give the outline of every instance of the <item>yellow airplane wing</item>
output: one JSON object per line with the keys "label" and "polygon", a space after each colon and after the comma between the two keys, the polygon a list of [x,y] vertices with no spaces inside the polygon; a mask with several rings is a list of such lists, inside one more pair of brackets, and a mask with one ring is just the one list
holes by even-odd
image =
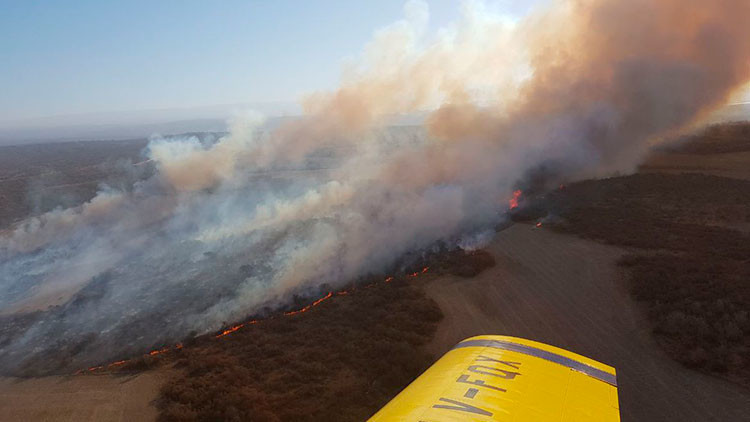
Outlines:
{"label": "yellow airplane wing", "polygon": [[504,336],[479,336],[464,340],[447,353],[369,420],[373,422],[393,421],[428,422],[506,421],[607,422],[620,421],[615,368],[562,349],[529,340]]}

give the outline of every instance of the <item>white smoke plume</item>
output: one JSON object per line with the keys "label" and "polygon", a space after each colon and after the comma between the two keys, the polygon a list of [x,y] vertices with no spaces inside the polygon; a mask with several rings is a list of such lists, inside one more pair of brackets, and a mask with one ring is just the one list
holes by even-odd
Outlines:
{"label": "white smoke plume", "polygon": [[[490,13],[482,2],[464,2],[461,19],[433,35],[428,32],[429,7],[421,1],[407,2],[404,19],[377,32],[358,65],[347,68],[339,90],[313,94],[304,100],[306,116],[271,130],[254,114],[236,120],[229,135],[209,144],[194,138],[153,140],[146,153],[157,169],[156,175],[125,190],[104,189],[90,203],[29,219],[0,240],[0,311],[6,313],[55,306],[17,330],[0,331],[0,369],[13,372],[46,362],[46,372],[75,369],[209,331],[327,283],[333,286],[391,268],[400,257],[444,240],[466,246],[486,242],[486,232],[500,220],[514,186],[539,168],[552,169],[552,177],[569,180],[632,170],[651,142],[679,131],[723,102],[750,77],[750,3],[745,0],[560,0],[520,20]],[[421,127],[392,127],[396,117],[426,113]]]}

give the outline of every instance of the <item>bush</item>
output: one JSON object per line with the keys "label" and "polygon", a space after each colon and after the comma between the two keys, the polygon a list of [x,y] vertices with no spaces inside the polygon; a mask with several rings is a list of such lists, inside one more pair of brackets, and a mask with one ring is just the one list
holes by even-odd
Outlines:
{"label": "bush", "polygon": [[549,227],[616,245],[634,248],[632,254],[623,257],[619,263],[628,270],[630,291],[633,297],[645,305],[648,318],[658,342],[670,356],[689,367],[715,373],[750,386],[750,361],[745,358],[750,352],[750,236],[733,228],[747,223],[750,212],[750,182],[725,178],[692,174],[688,175],[637,174],[632,176],[577,183],[549,194],[537,202],[564,219]]}
{"label": "bush", "polygon": [[244,328],[221,339],[205,338],[181,350],[176,366],[183,370],[162,388],[160,396],[160,421],[360,421],[368,418],[422,372],[433,360],[422,348],[430,340],[442,315],[437,305],[419,290],[398,279],[388,284],[380,283],[322,303],[309,311],[291,316],[278,316]]}

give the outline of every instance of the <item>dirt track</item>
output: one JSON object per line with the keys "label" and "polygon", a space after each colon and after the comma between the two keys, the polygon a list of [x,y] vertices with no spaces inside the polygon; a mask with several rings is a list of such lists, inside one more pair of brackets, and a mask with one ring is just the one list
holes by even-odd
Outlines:
{"label": "dirt track", "polygon": [[151,371],[133,376],[93,376],[49,377],[28,379],[0,378],[0,418],[3,422],[28,421],[40,422],[51,421],[79,422],[86,421],[106,422],[145,421],[155,420],[158,411],[151,403],[157,396],[159,386],[166,375],[166,371]]}
{"label": "dirt track", "polygon": [[445,315],[431,346],[433,352],[439,356],[465,337],[480,334],[500,334],[518,336],[556,345],[617,367],[622,421],[750,421],[750,391],[721,380],[686,369],[664,356],[653,341],[638,308],[626,292],[621,272],[614,263],[623,251],[619,249],[525,225],[514,225],[500,233],[488,249],[497,259],[497,266],[472,279],[441,277],[428,282],[425,286],[427,293],[437,301]]}

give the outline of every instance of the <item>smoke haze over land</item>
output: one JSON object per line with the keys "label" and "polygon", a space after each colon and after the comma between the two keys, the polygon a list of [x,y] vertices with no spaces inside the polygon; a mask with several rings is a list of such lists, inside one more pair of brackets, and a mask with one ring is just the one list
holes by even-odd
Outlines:
{"label": "smoke haze over land", "polygon": [[[444,242],[454,245],[470,243],[499,222],[512,190],[530,176],[543,171],[552,183],[632,171],[652,143],[677,133],[725,102],[750,76],[750,3],[743,0],[631,0],[562,0],[519,21],[488,12],[480,2],[464,2],[461,19],[437,34],[426,34],[429,11],[422,1],[407,2],[404,19],[377,32],[357,65],[346,69],[339,90],[313,94],[304,100],[305,116],[270,130],[258,114],[237,116],[228,135],[216,140],[191,138],[153,139],[145,152],[157,173],[124,189],[103,188],[93,200],[77,208],[59,209],[25,221],[0,238],[0,311],[51,309],[16,330],[3,330],[0,346],[0,367],[6,371],[25,370],[57,354],[65,356],[44,368],[49,371],[75,369],[219,328],[225,323],[287,303],[294,294],[317,293],[320,284],[340,285],[362,276],[392,270],[401,256]],[[395,117],[427,111],[423,127],[392,127]]]}

